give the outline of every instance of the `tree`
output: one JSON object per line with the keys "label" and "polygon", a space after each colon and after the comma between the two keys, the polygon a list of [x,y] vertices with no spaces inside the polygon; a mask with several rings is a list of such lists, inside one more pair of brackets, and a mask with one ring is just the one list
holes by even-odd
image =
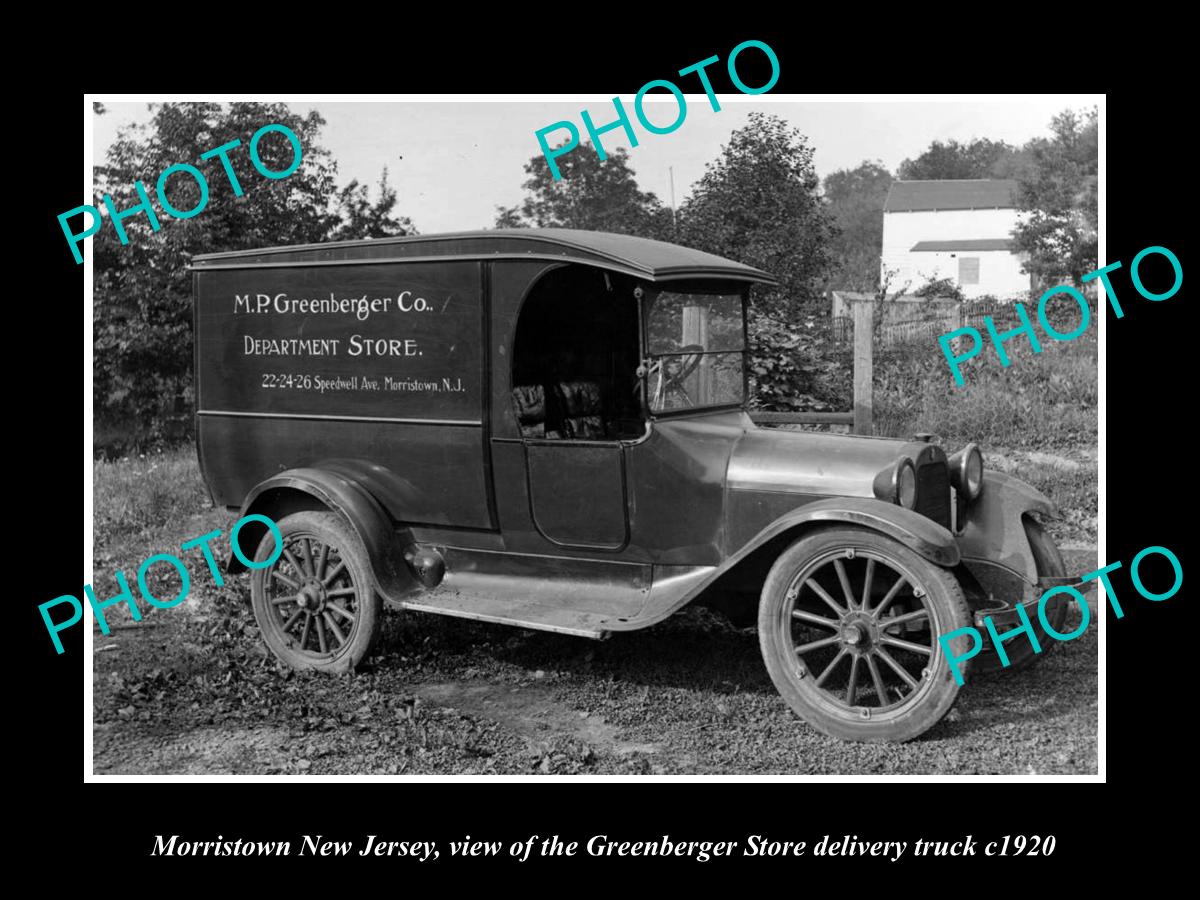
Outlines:
{"label": "tree", "polygon": [[778,116],[753,111],[746,126],[734,132],[716,161],[712,161],[680,210],[680,242],[764,269],[781,279],[780,287],[759,292],[756,309],[793,318],[819,305],[822,286],[832,264],[831,244],[837,229],[819,195],[820,182],[813,166],[813,150],[803,135]]}
{"label": "tree", "polygon": [[878,162],[863,161],[857,168],[835,171],[826,177],[823,184],[825,201],[839,232],[832,240],[831,245],[835,273],[832,277],[837,288],[851,291],[874,292],[880,285],[883,209],[888,191],[894,180],[890,172]]}
{"label": "tree", "polygon": [[521,216],[516,207],[508,208],[504,208],[498,207],[497,215],[494,228],[518,228],[527,227],[527,223],[522,220]]}
{"label": "tree", "polygon": [[1081,116],[1069,110],[1057,115],[1051,122],[1052,137],[1036,139],[1026,146],[1031,156],[1031,166],[1018,180],[1018,206],[1026,213],[1012,234],[1017,248],[1028,255],[1024,269],[1045,283],[1067,276],[1077,285],[1082,285],[1082,276],[1096,268],[1098,252],[1098,122],[1096,109],[1092,108]]}
{"label": "tree", "polygon": [[1020,151],[1005,142],[982,138],[964,144],[952,139],[945,143],[936,140],[917,158],[904,160],[899,167],[898,176],[901,180],[935,180],[980,179],[1011,176],[1014,162]]}
{"label": "tree", "polygon": [[[388,232],[394,223],[409,228],[412,224],[390,215],[396,200],[383,180],[380,201],[372,206],[356,184],[339,192],[335,183],[336,165],[318,141],[324,121],[316,111],[300,116],[281,103],[170,103],[153,105],[149,123],[124,129],[110,148],[105,163],[96,169],[97,194],[110,193],[116,210],[129,210],[140,202],[134,183],[145,182],[161,226],[156,232],[143,212],[122,220],[130,243],[122,245],[111,222],[106,222],[93,239],[94,279],[94,404],[97,444],[106,443],[105,433],[123,438],[133,433],[138,441],[182,437],[191,423],[192,308],[190,262],[196,254],[323,241],[333,236],[366,237]],[[303,160],[297,170],[283,179],[265,179],[251,164],[248,146],[252,135],[262,126],[277,123],[292,129],[301,143]],[[153,192],[158,173],[177,163],[192,165],[202,171],[208,186],[207,205],[192,218],[176,219],[163,210]],[[267,134],[257,146],[264,167],[281,172],[293,161],[293,150],[283,135]],[[190,210],[200,203],[200,188],[194,179],[181,172],[167,181],[166,196],[175,209]],[[242,142],[228,156],[243,193],[236,197],[220,159],[200,160],[201,154],[235,140]]]}
{"label": "tree", "polygon": [[398,201],[396,192],[387,181],[388,172],[385,166],[378,185],[379,199],[371,204],[366,186],[354,179],[338,193],[337,200],[339,222],[334,228],[329,238],[335,240],[400,236],[416,234],[416,230],[409,218],[392,214]]}
{"label": "tree", "polygon": [[828,374],[837,367],[829,355],[834,348],[821,289],[833,263],[831,244],[837,230],[819,193],[820,182],[813,166],[813,150],[803,135],[778,116],[753,112],[746,126],[734,132],[679,210],[681,243],[761,268],[780,279],[780,287],[756,286],[750,315],[750,372],[757,402],[771,408],[808,408],[831,398]]}
{"label": "tree", "polygon": [[563,179],[556,181],[551,174],[545,157],[540,154],[531,158],[523,169],[529,177],[522,186],[528,195],[518,207],[498,208],[495,226],[499,228],[528,227],[552,227],[617,232],[651,238],[670,239],[670,215],[654,193],[641,191],[628,164],[628,151],[622,147],[608,153],[603,162],[589,146],[583,145],[574,151],[556,159]]}

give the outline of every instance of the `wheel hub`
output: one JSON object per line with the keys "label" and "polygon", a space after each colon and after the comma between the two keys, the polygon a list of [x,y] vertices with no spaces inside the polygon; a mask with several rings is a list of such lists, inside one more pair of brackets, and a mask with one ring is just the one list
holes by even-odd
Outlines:
{"label": "wheel hub", "polygon": [[858,613],[851,613],[843,618],[839,631],[839,635],[842,645],[850,650],[861,653],[869,653],[878,642],[878,630],[872,617],[866,614]]}
{"label": "wheel hub", "polygon": [[318,581],[310,580],[301,587],[297,595],[297,602],[301,609],[313,613],[317,613],[323,610],[325,603],[325,591],[323,585]]}

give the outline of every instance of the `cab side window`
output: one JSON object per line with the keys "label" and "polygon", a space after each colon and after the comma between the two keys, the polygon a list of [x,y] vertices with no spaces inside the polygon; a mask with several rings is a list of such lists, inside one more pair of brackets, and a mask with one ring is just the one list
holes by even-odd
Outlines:
{"label": "cab side window", "polygon": [[637,308],[631,279],[584,266],[572,265],[550,272],[532,289],[521,310],[513,350],[512,403],[522,437],[590,441],[609,441],[639,436],[644,428],[636,397],[636,371],[639,361]]}

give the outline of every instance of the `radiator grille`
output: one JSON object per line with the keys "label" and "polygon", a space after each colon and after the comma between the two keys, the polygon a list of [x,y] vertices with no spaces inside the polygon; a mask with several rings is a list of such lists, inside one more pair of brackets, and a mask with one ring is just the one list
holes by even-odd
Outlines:
{"label": "radiator grille", "polygon": [[924,464],[917,471],[917,500],[915,511],[937,522],[947,528],[951,528],[951,491],[947,465],[943,462]]}

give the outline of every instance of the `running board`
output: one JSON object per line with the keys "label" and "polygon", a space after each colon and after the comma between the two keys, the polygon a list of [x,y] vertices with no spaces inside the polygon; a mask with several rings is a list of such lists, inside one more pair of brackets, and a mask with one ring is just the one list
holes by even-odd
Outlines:
{"label": "running board", "polygon": [[444,547],[430,551],[444,560],[444,575],[434,588],[390,599],[389,606],[415,611],[432,613],[598,639],[636,619],[648,600],[653,574],[652,565],[598,559],[566,558]]}
{"label": "running board", "polygon": [[389,608],[424,612],[602,640],[613,632],[634,630],[652,625],[672,614],[717,571],[709,566],[656,565],[583,558],[566,558],[441,547],[432,552],[445,560],[445,573],[436,587],[384,598]]}
{"label": "running board", "polygon": [[411,611],[439,614],[492,623],[509,625],[595,639],[606,639],[610,634],[603,626],[604,616],[537,604],[528,604],[524,607],[505,603],[489,602],[476,597],[450,596],[431,596],[427,594],[421,597],[421,601],[403,601],[390,605]]}

